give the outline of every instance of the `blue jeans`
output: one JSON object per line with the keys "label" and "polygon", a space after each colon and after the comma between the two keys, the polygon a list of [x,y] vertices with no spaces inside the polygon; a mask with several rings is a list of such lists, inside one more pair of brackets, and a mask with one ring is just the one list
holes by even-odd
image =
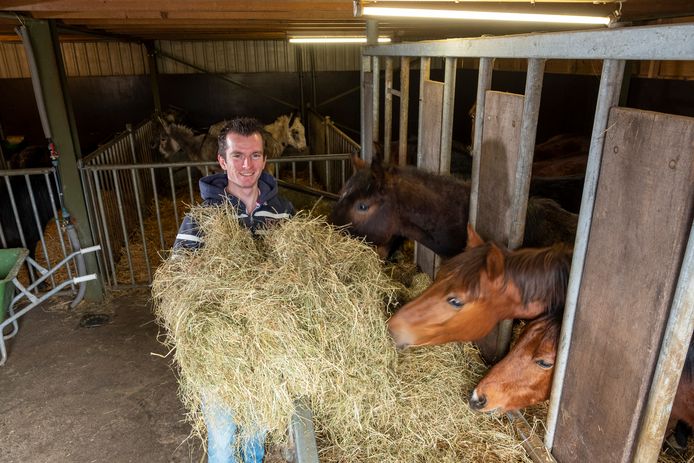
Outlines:
{"label": "blue jeans", "polygon": [[[207,451],[208,455],[208,463],[237,463],[236,441],[237,435],[237,426],[230,411],[217,403],[207,400],[203,405],[203,410],[207,427],[208,439]],[[244,442],[241,446],[241,460],[245,463],[262,463],[264,455],[265,432],[260,432]]]}

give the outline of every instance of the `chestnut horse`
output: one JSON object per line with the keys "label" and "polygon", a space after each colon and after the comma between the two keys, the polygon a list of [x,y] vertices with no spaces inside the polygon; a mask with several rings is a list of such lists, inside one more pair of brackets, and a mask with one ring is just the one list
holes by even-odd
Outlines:
{"label": "chestnut horse", "polygon": [[559,311],[539,317],[528,323],[522,331],[513,347],[506,356],[492,367],[474,389],[469,400],[470,407],[476,411],[504,413],[508,411],[517,410],[546,401],[550,395],[563,311]]}
{"label": "chestnut horse", "polygon": [[[470,183],[449,175],[435,174],[411,167],[383,166],[377,156],[369,168],[356,155],[353,159],[355,171],[346,184],[329,218],[333,224],[341,226],[347,225],[349,232],[363,237],[376,246],[380,255],[386,258],[403,238],[417,241],[443,257],[452,257],[465,249],[467,238],[466,233],[469,211]],[[578,215],[565,211],[552,199],[530,197],[528,204],[524,240],[524,246],[547,246],[558,241],[573,244]]]}
{"label": "chestnut horse", "polygon": [[[555,363],[563,311],[545,315],[530,322],[524,327],[515,344],[506,356],[489,370],[473,391],[469,400],[470,407],[476,411],[504,413],[538,404],[550,398]],[[688,436],[694,423],[694,338],[691,339],[689,347],[666,429],[667,440],[670,445],[681,450],[686,449]]]}
{"label": "chestnut horse", "polygon": [[571,262],[572,252],[569,246],[562,244],[540,249],[526,248],[510,251],[492,242],[484,243],[472,228],[468,226],[468,250],[443,263],[436,279],[421,295],[399,309],[388,321],[390,332],[396,344],[400,347],[415,345],[433,345],[456,341],[461,342],[478,340],[488,334],[499,321],[506,319],[531,319],[544,314],[553,314],[563,309]]}

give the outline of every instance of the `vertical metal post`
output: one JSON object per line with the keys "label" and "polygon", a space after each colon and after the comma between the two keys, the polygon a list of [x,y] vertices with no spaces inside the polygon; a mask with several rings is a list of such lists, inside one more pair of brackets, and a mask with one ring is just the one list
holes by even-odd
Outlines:
{"label": "vertical metal post", "polygon": [[582,277],[590,229],[605,136],[610,108],[618,104],[625,65],[625,60],[604,60],[603,65],[595,114],[580,210],[573,255],[568,284],[565,308],[555,365],[555,369],[546,426],[545,445],[552,450],[566,370],[566,364],[569,352],[580,284]]}
{"label": "vertical metal post", "polygon": [[472,155],[471,190],[469,216],[470,224],[474,227],[476,223],[476,219],[478,206],[479,182],[480,163],[484,118],[484,110],[486,95],[486,91],[491,88],[492,75],[494,58],[480,58],[479,62],[478,77],[478,83],[476,99],[476,109],[474,123],[474,133],[472,143]]}
{"label": "vertical metal post", "polygon": [[386,65],[385,70],[384,118],[383,154],[385,162],[390,162],[391,154],[392,122],[392,110],[393,88],[393,57],[386,57],[385,62]]}
{"label": "vertical metal post", "polygon": [[660,351],[641,425],[633,461],[657,461],[670,414],[694,328],[694,226],[692,226],[671,309]]}
{"label": "vertical metal post", "polygon": [[304,400],[300,399],[295,402],[295,411],[291,418],[290,427],[290,432],[292,440],[294,444],[295,451],[296,463],[319,463],[318,453],[313,423],[312,412]]}
{"label": "vertical metal post", "polygon": [[442,173],[450,173],[453,123],[456,72],[457,58],[445,58],[445,71],[443,96],[442,119],[442,127],[441,134],[439,171]]}
{"label": "vertical metal post", "polygon": [[408,135],[408,123],[409,101],[409,91],[410,57],[402,57],[401,59],[400,74],[400,115],[399,138],[398,160],[398,164],[402,166],[406,165],[407,161]]}
{"label": "vertical metal post", "polygon": [[515,190],[512,199],[512,219],[508,245],[510,249],[516,249],[522,245],[525,225],[525,217],[527,206],[538,119],[542,88],[545,59],[529,59],[526,79],[524,105],[521,127],[519,153],[519,164],[516,169]]}
{"label": "vertical metal post", "polygon": [[135,145],[135,141],[133,132],[132,128],[132,124],[128,123],[127,125],[126,123],[126,132],[128,133],[128,137],[130,149],[132,157],[132,160],[133,164],[137,164],[137,157]]}
{"label": "vertical metal post", "polygon": [[[374,100],[372,97],[374,80],[373,75],[377,71],[373,67],[374,60],[369,56],[362,55],[360,80],[361,92],[361,110],[360,114],[361,120],[361,135],[360,139],[362,159],[367,162],[371,162],[373,149],[372,145],[377,136],[373,131],[373,127],[374,123],[370,123],[366,113],[369,111],[373,114],[372,108]],[[377,44],[378,26],[375,20],[369,19],[366,23],[367,44],[372,45]],[[371,87],[371,94],[367,91]],[[370,78],[369,82],[365,81]]]}
{"label": "vertical metal post", "polygon": [[418,125],[417,156],[417,166],[421,165],[423,161],[423,139],[421,131],[423,118],[424,94],[424,82],[429,79],[430,75],[431,62],[431,58],[425,57],[420,57],[420,77],[419,100]]}
{"label": "vertical metal post", "polygon": [[361,60],[360,83],[361,92],[360,99],[360,136],[361,156],[364,161],[370,162],[372,155],[372,146],[373,137],[371,123],[367,128],[367,124],[369,120],[365,113],[370,110],[371,102],[370,95],[367,91],[372,82],[367,82],[367,77],[371,71],[371,58],[367,56],[362,56]]}
{"label": "vertical metal post", "polygon": [[[51,137],[61,153],[59,171],[66,206],[79,223],[85,225],[78,228],[79,238],[84,248],[93,245],[92,237],[77,165],[77,160],[80,156],[80,151],[76,127],[67,88],[66,78],[55,25],[48,21],[26,20],[24,25],[20,27],[21,36],[29,59],[39,112],[43,113],[42,120],[47,137]],[[100,280],[96,279],[87,285],[87,298],[92,301],[101,300],[103,296],[103,290]],[[87,264],[87,271],[91,273],[99,273],[95,256],[91,253],[84,256]]]}
{"label": "vertical metal post", "polygon": [[316,83],[315,62],[315,51],[314,47],[310,47],[309,50],[310,65],[311,85],[311,95],[312,99],[311,102],[312,108],[317,109],[317,87]]}
{"label": "vertical metal post", "polygon": [[[380,138],[379,129],[380,125],[380,59],[378,56],[372,56],[372,68],[373,90],[372,96],[373,100],[372,108],[373,110],[373,117],[372,121],[373,127],[373,140],[377,142]],[[372,45],[377,45],[378,41],[378,21],[369,19],[371,20],[367,20],[367,44]]]}
{"label": "vertical metal post", "polygon": [[[296,51],[297,70],[298,74],[299,82],[300,102],[301,106],[301,116],[303,121],[307,121],[306,108],[305,94],[304,89],[304,81],[303,58],[304,49],[300,46],[297,46]],[[316,108],[312,108],[315,110]]]}
{"label": "vertical metal post", "polygon": [[158,82],[159,78],[157,57],[156,56],[156,49],[152,41],[147,41],[145,45],[148,57],[150,83],[155,111],[159,114],[162,110],[161,101]]}

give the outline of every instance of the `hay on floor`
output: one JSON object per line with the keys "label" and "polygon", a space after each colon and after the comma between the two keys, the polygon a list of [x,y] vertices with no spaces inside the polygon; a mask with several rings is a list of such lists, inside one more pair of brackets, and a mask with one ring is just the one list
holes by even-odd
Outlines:
{"label": "hay on floor", "polygon": [[153,287],[155,310],[180,371],[181,396],[197,429],[204,435],[204,422],[201,418],[201,393],[224,403],[247,434],[268,428],[271,442],[283,443],[296,398],[305,398],[312,408],[322,462],[461,462],[500,462],[529,461],[507,422],[470,411],[466,399],[485,369],[474,347],[460,344],[396,351],[387,333],[386,314],[403,288],[386,274],[374,251],[361,241],[351,239],[319,219],[300,215],[267,231],[262,239],[254,240],[223,207],[192,209],[206,235],[206,246],[198,251],[183,252],[167,260],[156,272]]}

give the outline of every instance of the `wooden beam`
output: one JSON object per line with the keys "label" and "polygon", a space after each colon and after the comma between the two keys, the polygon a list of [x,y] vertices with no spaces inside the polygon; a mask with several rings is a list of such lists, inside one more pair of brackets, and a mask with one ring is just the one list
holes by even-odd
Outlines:
{"label": "wooden beam", "polygon": [[192,2],[188,0],[126,0],[93,2],[93,0],[56,0],[38,1],[16,0],[3,0],[0,10],[33,12],[42,11],[64,12],[69,11],[111,11],[134,10],[165,11],[193,11],[197,10],[218,11],[290,11],[313,10],[347,11],[351,13],[353,8],[351,2],[342,0],[309,1],[305,0],[252,0],[219,1],[199,0]]}
{"label": "wooden beam", "polygon": [[[329,11],[316,9],[298,10],[273,10],[219,11],[199,9],[194,11],[144,10],[105,10],[48,12],[42,11],[32,12],[32,16],[36,19],[124,19],[132,20],[137,19],[162,19],[166,20],[179,19],[233,20],[257,19],[262,20],[272,19],[287,20],[296,19],[300,20],[319,19],[325,20],[327,16],[332,19],[349,19],[354,18],[351,11]],[[364,19],[354,19],[365,23]]]}

